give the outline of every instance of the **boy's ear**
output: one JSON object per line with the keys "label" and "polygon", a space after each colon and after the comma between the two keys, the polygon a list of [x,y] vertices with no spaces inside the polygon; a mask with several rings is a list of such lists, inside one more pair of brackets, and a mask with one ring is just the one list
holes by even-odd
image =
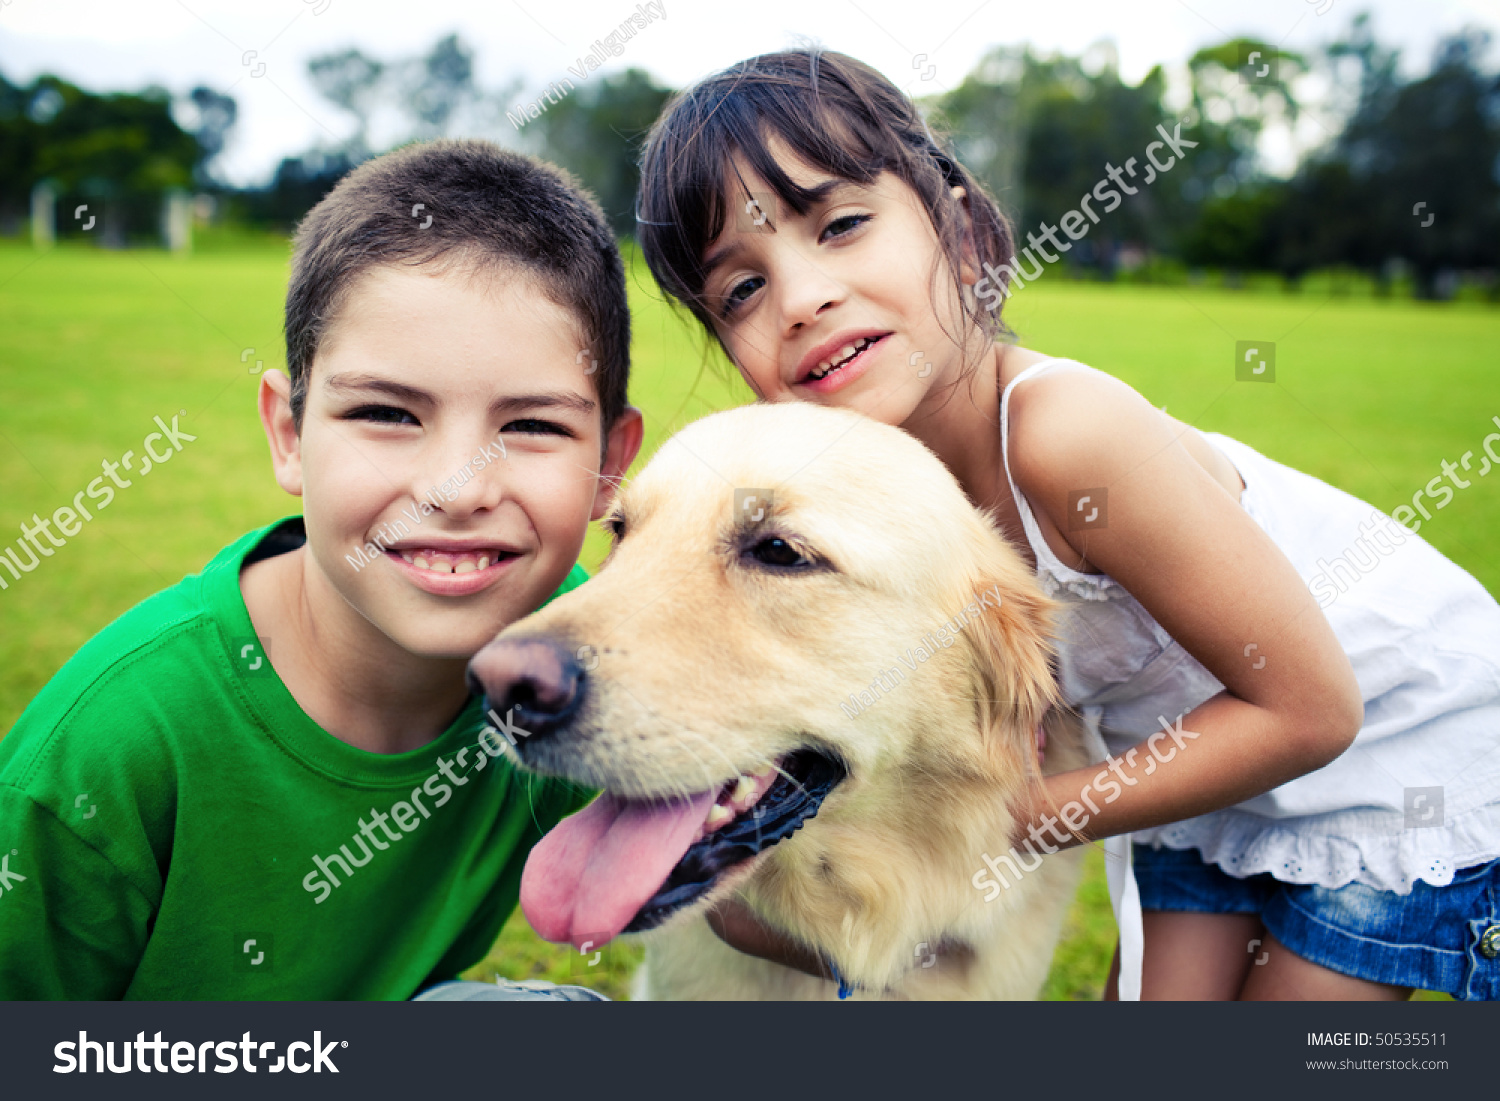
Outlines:
{"label": "boy's ear", "polygon": [[638,453],[643,442],[643,418],[639,410],[627,405],[609,431],[590,519],[599,520],[608,512],[621,480]]}
{"label": "boy's ear", "polygon": [[277,369],[268,369],[262,374],[258,394],[258,409],[270,448],[274,474],[279,485],[291,495],[301,496],[303,491],[300,437],[292,413],[290,397],[291,381],[283,372]]}

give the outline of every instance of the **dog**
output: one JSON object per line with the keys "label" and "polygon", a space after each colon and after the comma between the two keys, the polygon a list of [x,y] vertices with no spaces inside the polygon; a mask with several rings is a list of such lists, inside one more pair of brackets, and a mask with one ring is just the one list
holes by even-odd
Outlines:
{"label": "dog", "polygon": [[[643,933],[647,951],[632,993],[650,999],[1031,999],[1040,991],[1080,872],[1080,849],[1056,852],[986,901],[977,884],[983,851],[1006,851],[1043,773],[1083,766],[1089,758],[1082,722],[1059,704],[1052,660],[1051,603],[1038,589],[1030,568],[932,453],[910,435],[846,410],[778,403],[711,414],[674,435],[621,493],[608,521],[615,543],[597,577],[504,631],[470,662],[471,685],[512,731],[510,752],[526,768],[604,791],[587,809],[561,823],[534,848],[522,877],[520,905],[541,937],[585,949],[627,932]],[[714,934],[704,914],[733,894],[766,925],[815,951],[829,965],[826,979],[734,950]]]}

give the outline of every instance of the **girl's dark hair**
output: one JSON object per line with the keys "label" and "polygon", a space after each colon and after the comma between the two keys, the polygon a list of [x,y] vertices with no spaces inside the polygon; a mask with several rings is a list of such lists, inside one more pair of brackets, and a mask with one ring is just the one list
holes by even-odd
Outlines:
{"label": "girl's dark hair", "polygon": [[[637,237],[652,274],[667,293],[687,307],[712,334],[715,309],[705,297],[704,249],[721,233],[732,213],[727,197],[737,193],[752,198],[733,166],[736,155],[769,185],[782,202],[800,215],[809,211],[817,196],[792,182],[768,147],[775,138],[810,167],[867,186],[887,170],[912,188],[925,207],[954,276],[967,319],[992,338],[1008,334],[997,309],[985,309],[963,291],[958,272],[966,247],[983,274],[1011,261],[1014,250],[1011,228],[994,199],[936,140],[910,99],[876,70],[846,55],[811,48],[776,52],[744,60],[676,95],[652,128],[642,158]],[[970,226],[965,225],[963,204],[952,195],[954,185],[965,188]],[[994,289],[1002,296],[1009,292],[1003,283]]]}

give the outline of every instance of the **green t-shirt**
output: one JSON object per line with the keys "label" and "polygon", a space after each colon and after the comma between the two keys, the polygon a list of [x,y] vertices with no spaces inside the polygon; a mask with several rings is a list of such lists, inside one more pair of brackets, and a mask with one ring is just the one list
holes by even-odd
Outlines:
{"label": "green t-shirt", "polygon": [[[404,999],[482,959],[516,904],[521,871],[530,849],[546,829],[587,801],[588,792],[514,771],[500,751],[472,698],[454,723],[428,747],[401,754],[379,755],[343,743],[315,724],[291,697],[259,646],[237,582],[246,555],[297,545],[301,519],[295,518],[241,537],[196,574],[139,604],[90,640],[38,694],[0,746],[0,999]],[[576,565],[558,591],[574,589],[588,576]]]}

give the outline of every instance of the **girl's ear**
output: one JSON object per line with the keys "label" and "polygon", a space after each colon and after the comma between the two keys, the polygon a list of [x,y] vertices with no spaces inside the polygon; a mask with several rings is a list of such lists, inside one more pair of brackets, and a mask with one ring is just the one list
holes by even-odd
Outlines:
{"label": "girl's ear", "polygon": [[973,241],[973,224],[970,204],[967,190],[962,186],[956,185],[951,188],[952,195],[958,202],[963,216],[961,261],[959,271],[960,280],[967,285],[975,285],[979,278],[979,259]]}
{"label": "girl's ear", "polygon": [[291,383],[289,378],[278,369],[268,369],[262,374],[258,394],[258,410],[270,447],[274,474],[279,485],[291,495],[301,496],[303,492],[300,447],[300,433],[293,417],[290,398]]}

